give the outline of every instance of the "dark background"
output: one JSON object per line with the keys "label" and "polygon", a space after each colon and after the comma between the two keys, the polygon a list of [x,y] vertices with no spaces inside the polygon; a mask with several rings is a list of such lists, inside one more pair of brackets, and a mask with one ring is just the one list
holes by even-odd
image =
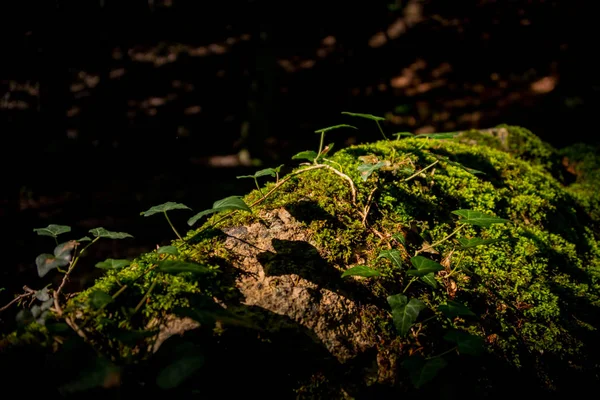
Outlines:
{"label": "dark background", "polygon": [[[282,164],[289,168],[298,164],[289,158],[298,151],[317,148],[319,139],[313,130],[334,124],[350,123],[360,127],[360,131],[340,131],[327,136],[338,147],[381,138],[375,124],[341,115],[341,110],[385,116],[385,132],[411,131],[417,133],[491,127],[502,122],[525,126],[558,148],[577,141],[598,142],[596,123],[600,88],[597,57],[598,23],[593,1],[305,1],[299,2],[146,0],[60,1],[16,1],[2,5],[0,99],[2,141],[0,213],[4,250],[0,281],[2,303],[8,302],[24,283],[35,289],[61,277],[51,273],[43,279],[37,277],[34,260],[40,252],[52,252],[53,239],[36,235],[32,230],[53,223],[73,226],[73,235],[62,239],[79,238],[94,226],[132,233],[136,239],[98,242],[80,267],[86,272],[104,258],[131,258],[175,237],[162,216],[142,217],[138,213],[166,201],[183,202],[198,212],[224,196],[243,194],[253,187],[253,180],[237,180],[235,176]],[[181,231],[186,231],[190,211],[174,211],[169,214]],[[240,155],[248,154],[259,165],[249,166]],[[88,283],[94,274],[84,274],[80,284]]]}

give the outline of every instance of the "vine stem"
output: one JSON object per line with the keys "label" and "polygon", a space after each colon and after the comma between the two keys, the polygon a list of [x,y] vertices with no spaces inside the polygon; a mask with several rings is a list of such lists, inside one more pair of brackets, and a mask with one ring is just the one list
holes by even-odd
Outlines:
{"label": "vine stem", "polygon": [[159,280],[155,278],[152,283],[150,287],[144,295],[140,301],[136,306],[134,310],[133,314],[137,313],[142,306],[143,304],[150,295],[156,285],[156,284],[158,281]]}
{"label": "vine stem", "polygon": [[404,179],[404,182],[406,182],[412,179],[422,173],[436,165],[438,162],[439,164],[439,160],[436,160],[436,161],[424,168],[418,171],[409,177]]}
{"label": "vine stem", "polygon": [[456,346],[452,348],[437,355],[433,356],[427,358],[427,360],[436,359],[434,358],[439,358],[454,351],[458,349],[458,346]]}
{"label": "vine stem", "polygon": [[14,299],[4,306],[0,308],[0,312],[1,312],[7,309],[12,305],[17,302],[23,299],[31,296],[35,294],[36,291],[30,288],[25,285],[24,287],[23,285],[23,289],[26,293],[21,294],[14,298]]}
{"label": "vine stem", "polygon": [[[351,191],[352,199],[352,204],[356,206],[357,191],[353,181],[349,176],[343,173],[328,165],[324,164],[315,164],[307,167],[290,173],[285,178],[281,180],[261,198],[255,201],[248,206],[253,207],[259,204],[281,187],[284,184],[294,177],[302,173],[312,170],[325,168],[333,172],[344,179],[349,183]],[[212,226],[215,226],[230,216],[238,210],[235,210],[225,215],[213,223],[212,222]]]}
{"label": "vine stem", "polygon": [[176,229],[172,223],[166,211],[163,211],[164,214],[167,221],[171,227],[174,232],[181,241],[183,239]]}
{"label": "vine stem", "polygon": [[447,240],[453,236],[466,226],[467,225],[463,224],[458,226],[455,230],[445,237],[432,244],[429,245],[417,251],[416,250],[415,256],[424,251],[431,249]]}
{"label": "vine stem", "polygon": [[418,279],[419,278],[415,276],[415,277],[412,278],[402,292],[403,293],[405,293],[412,283]]}
{"label": "vine stem", "polygon": [[383,130],[379,122],[379,121],[375,120],[377,121],[375,121],[378,127],[380,132],[386,141],[387,139],[388,141],[388,139],[384,132],[383,131]]}

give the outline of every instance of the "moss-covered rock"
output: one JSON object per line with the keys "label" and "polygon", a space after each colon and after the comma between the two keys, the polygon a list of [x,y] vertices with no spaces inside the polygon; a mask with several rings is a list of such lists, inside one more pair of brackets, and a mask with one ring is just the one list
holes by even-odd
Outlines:
{"label": "moss-covered rock", "polygon": [[[143,365],[141,376],[165,389],[179,377],[178,395],[217,386],[223,395],[241,393],[283,398],[385,398],[402,394],[497,397],[511,393],[518,384],[521,391],[567,393],[599,384],[600,352],[597,338],[600,325],[600,223],[598,159],[591,148],[554,149],[525,129],[501,125],[493,130],[465,132],[450,140],[412,138],[353,146],[339,151],[321,165],[300,166],[287,176],[243,197],[253,212],[221,213],[174,243],[179,255],[144,254],[122,270],[110,271],[92,287],[69,301],[64,312],[84,333],[86,342],[118,366]],[[388,296],[401,294],[424,306],[414,321],[407,312],[404,322],[411,324],[405,335],[398,335],[400,315],[390,309]],[[207,266],[202,273],[163,274],[155,266],[165,258]],[[483,226],[462,223],[453,210],[477,211],[509,222]],[[421,279],[410,276],[416,254],[438,263],[444,268]],[[100,309],[90,306],[90,298],[97,291],[120,296]],[[360,265],[368,266],[379,275],[374,277],[341,276],[343,272]],[[5,347],[7,353],[17,348],[18,334]],[[469,247],[475,237],[486,240],[485,245]],[[484,345],[481,354],[473,356],[475,343]],[[441,368],[432,379],[424,379],[432,368]],[[448,305],[467,308],[452,315]],[[123,377],[122,386],[140,389]],[[369,176],[363,164],[376,165]]]}

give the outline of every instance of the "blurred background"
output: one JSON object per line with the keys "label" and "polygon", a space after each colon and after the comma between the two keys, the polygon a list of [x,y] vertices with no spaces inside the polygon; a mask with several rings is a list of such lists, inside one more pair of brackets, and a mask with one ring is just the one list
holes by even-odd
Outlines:
{"label": "blurred background", "polygon": [[[596,122],[599,103],[600,81],[596,59],[598,32],[597,15],[590,1],[486,1],[482,0],[330,1],[275,2],[259,1],[127,0],[61,0],[40,2],[24,0],[1,5],[0,117],[2,137],[0,216],[5,254],[0,272],[0,300],[7,303],[25,283],[36,290],[61,277],[57,273],[38,278],[34,260],[39,253],[53,251],[54,240],[34,234],[33,229],[53,224],[72,225],[73,234],[59,237],[64,240],[78,238],[94,227],[131,233],[136,238],[119,241],[100,240],[83,262],[83,270],[94,271],[93,264],[106,258],[131,258],[175,237],[162,216],[142,217],[139,212],[166,201],[184,202],[196,212],[209,208],[216,199],[245,193],[255,185],[252,180],[236,180],[236,176],[283,164],[289,169],[299,163],[289,158],[300,151],[318,147],[318,137],[313,130],[340,123],[358,125],[359,131],[341,130],[327,136],[338,148],[381,138],[375,124],[341,115],[342,111],[370,113],[387,118],[382,128],[390,134],[401,131],[420,133],[494,127],[499,122],[524,126],[558,148],[576,142],[598,143]],[[169,215],[182,232],[191,212],[178,210]],[[93,272],[80,283],[89,285]]]}

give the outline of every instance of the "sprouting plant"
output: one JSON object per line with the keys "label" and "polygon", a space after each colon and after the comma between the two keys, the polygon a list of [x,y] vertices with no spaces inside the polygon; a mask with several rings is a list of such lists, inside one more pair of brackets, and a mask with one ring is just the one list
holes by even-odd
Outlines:
{"label": "sprouting plant", "polygon": [[258,171],[253,175],[248,175],[238,176],[235,178],[240,179],[245,178],[249,178],[253,179],[256,185],[257,189],[262,195],[263,193],[258,183],[257,178],[265,176],[269,176],[276,177],[276,183],[280,182],[279,181],[279,175],[281,167],[283,167],[283,164],[275,168],[271,168],[263,169]]}
{"label": "sprouting plant", "polygon": [[171,202],[167,202],[160,205],[154,206],[149,209],[139,214],[146,217],[153,215],[157,213],[162,212],[172,229],[179,239],[182,239],[181,235],[178,232],[172,223],[170,219],[167,214],[167,211],[178,209],[185,209],[192,210],[187,206],[180,203]]}
{"label": "sprouting plant", "polygon": [[378,128],[384,139],[384,140],[388,140],[388,139],[383,130],[380,124],[380,121],[385,121],[385,118],[377,116],[370,114],[357,113],[349,112],[343,112],[340,114],[371,120],[375,122]]}
{"label": "sprouting plant", "polygon": [[312,163],[316,165],[321,157],[326,153],[331,151],[333,144],[331,144],[323,148],[324,142],[325,133],[334,130],[342,128],[346,128],[357,129],[357,128],[351,125],[345,124],[341,124],[332,126],[316,130],[315,133],[320,133],[320,138],[319,147],[317,152],[311,151],[303,151],[293,156],[292,159],[305,159]]}

